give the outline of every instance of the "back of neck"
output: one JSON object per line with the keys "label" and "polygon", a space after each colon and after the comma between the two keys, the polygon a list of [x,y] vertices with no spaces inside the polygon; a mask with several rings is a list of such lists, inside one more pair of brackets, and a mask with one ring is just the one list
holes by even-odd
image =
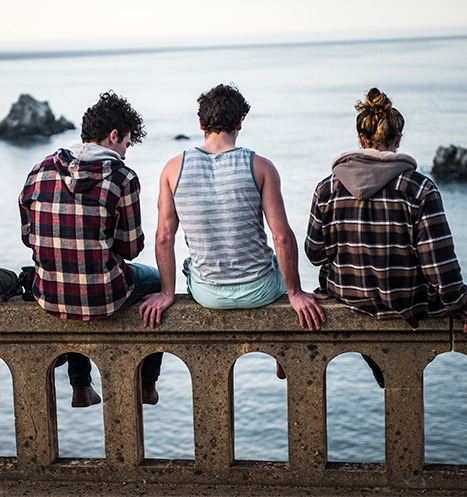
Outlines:
{"label": "back of neck", "polygon": [[220,153],[231,150],[236,148],[236,144],[237,132],[227,133],[228,132],[213,133],[205,134],[205,141],[204,145],[200,148],[204,151],[210,153]]}

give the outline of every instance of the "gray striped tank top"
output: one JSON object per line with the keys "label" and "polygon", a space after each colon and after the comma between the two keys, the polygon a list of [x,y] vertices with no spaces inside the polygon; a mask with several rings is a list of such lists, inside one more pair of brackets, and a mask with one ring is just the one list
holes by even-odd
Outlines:
{"label": "gray striped tank top", "polygon": [[260,193],[253,175],[252,165],[254,152],[245,148],[237,148],[218,154],[208,153],[198,148],[193,148],[184,152],[181,170],[174,194],[174,200],[177,212],[191,257],[190,269],[192,277],[198,282],[217,285],[239,284],[255,281],[272,270],[273,251],[268,245],[263,223],[263,216]]}

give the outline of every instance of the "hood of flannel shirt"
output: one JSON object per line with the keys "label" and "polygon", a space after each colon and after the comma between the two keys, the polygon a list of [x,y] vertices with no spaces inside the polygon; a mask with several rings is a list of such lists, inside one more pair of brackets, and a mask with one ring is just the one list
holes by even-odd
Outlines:
{"label": "hood of flannel shirt", "polygon": [[69,190],[74,193],[81,193],[95,186],[117,169],[125,165],[119,154],[112,150],[93,143],[82,143],[71,146],[69,150],[63,149],[58,150],[55,155],[55,166]]}
{"label": "hood of flannel shirt", "polygon": [[407,154],[385,151],[381,151],[374,149],[360,149],[344,153],[335,159],[332,165],[332,169],[335,176],[356,199],[367,199],[383,188],[391,181],[402,173],[409,170],[415,170],[417,166],[415,159]]}

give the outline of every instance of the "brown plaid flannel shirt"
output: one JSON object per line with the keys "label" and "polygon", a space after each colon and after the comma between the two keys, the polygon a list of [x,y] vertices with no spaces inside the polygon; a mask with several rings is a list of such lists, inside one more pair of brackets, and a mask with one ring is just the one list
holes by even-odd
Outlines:
{"label": "brown plaid flannel shirt", "polygon": [[330,295],[351,309],[381,318],[399,313],[415,329],[420,319],[446,312],[467,322],[467,288],[463,283],[458,262],[454,251],[453,242],[438,189],[430,179],[415,171],[408,171],[399,175],[369,199],[359,200],[353,197],[333,174],[318,184],[314,194],[305,246],[306,255],[314,265],[321,266],[320,281]]}

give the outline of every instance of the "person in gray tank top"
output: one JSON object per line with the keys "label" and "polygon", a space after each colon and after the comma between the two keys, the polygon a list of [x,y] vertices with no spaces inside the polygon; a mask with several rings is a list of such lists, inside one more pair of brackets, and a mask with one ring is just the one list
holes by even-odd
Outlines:
{"label": "person in gray tank top", "polygon": [[[158,207],[158,223],[156,235],[156,258],[161,277],[162,291],[148,296],[140,307],[140,315],[145,326],[153,327],[160,323],[163,312],[174,303],[176,266],[174,245],[178,225],[182,226],[190,256],[184,263],[183,271],[187,279],[188,290],[198,303],[206,307],[218,309],[251,308],[267,305],[286,293],[291,305],[296,312],[302,328],[319,329],[326,316],[316,301],[327,297],[302,291],[298,270],[298,250],[295,236],[288,223],[280,187],[280,177],[272,162],[248,149],[236,145],[237,138],[250,107],[236,87],[221,84],[198,97],[200,129],[206,134],[203,146],[189,149],[168,161],[161,174]],[[272,235],[275,252],[268,244],[263,222],[265,217]],[[279,377],[286,377],[279,363],[277,371]]]}

